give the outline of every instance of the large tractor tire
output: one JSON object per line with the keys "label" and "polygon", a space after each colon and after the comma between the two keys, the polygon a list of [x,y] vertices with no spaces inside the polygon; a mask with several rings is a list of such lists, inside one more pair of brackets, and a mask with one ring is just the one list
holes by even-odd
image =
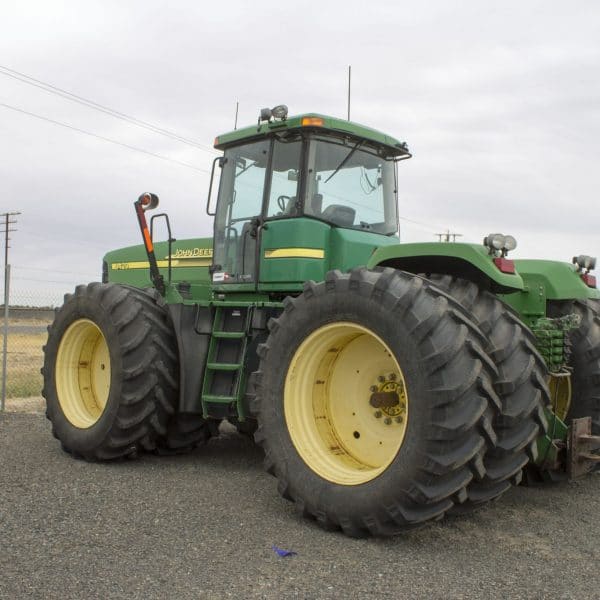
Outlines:
{"label": "large tractor tire", "polygon": [[155,453],[162,456],[186,454],[203,445],[211,436],[218,434],[218,425],[211,426],[208,421],[198,414],[184,413],[177,413],[172,416],[168,423],[166,433],[157,437]]}
{"label": "large tractor tire", "polygon": [[572,393],[571,404],[566,417],[567,423],[576,418],[592,416],[592,432],[596,435],[600,435],[600,313],[597,300],[554,301],[549,303],[548,316],[553,317],[559,317],[571,314],[578,314],[581,318],[581,324],[570,332],[571,352],[569,366],[572,370],[571,382],[572,386]]}
{"label": "large tractor tire", "polygon": [[175,409],[178,392],[178,358],[176,341],[166,310],[159,305],[160,297],[157,293],[114,284],[91,283],[77,287],[73,295],[66,295],[64,305],[58,310],[53,323],[50,327],[43,368],[44,382],[43,394],[47,402],[47,416],[51,422],[53,432],[67,452],[88,460],[108,460],[134,455],[141,450],[154,450],[158,437],[166,435],[168,422]]}
{"label": "large tractor tire", "polygon": [[484,452],[496,445],[497,437],[492,424],[492,406],[499,401],[492,388],[495,367],[483,349],[485,339],[453,299],[420,278],[391,269],[371,271],[359,268],[346,275],[333,270],[322,283],[307,282],[301,295],[285,301],[283,314],[269,322],[270,336],[259,349],[260,361],[254,410],[259,426],[254,438],[264,448],[266,469],[277,477],[279,493],[294,502],[301,514],[315,518],[323,528],[340,529],[349,536],[392,535],[440,517],[468,498],[467,488],[473,479],[485,480]]}
{"label": "large tractor tire", "polygon": [[429,275],[430,280],[457,300],[487,338],[486,350],[497,366],[497,375],[494,381],[494,388],[501,401],[494,409],[494,428],[498,437],[497,442],[484,458],[486,476],[481,480],[474,480],[468,487],[469,500],[461,508],[473,507],[484,501],[496,498],[522,479],[524,466],[537,458],[536,438],[546,430],[547,425],[544,410],[550,403],[547,368],[543,359],[535,347],[535,339],[532,333],[513,311],[492,294],[469,281],[445,275]]}

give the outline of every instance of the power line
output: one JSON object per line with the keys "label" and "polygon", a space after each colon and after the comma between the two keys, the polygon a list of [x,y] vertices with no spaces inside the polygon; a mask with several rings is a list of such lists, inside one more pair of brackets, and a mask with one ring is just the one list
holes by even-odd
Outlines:
{"label": "power line", "polygon": [[68,100],[88,107],[161,135],[214,154],[219,154],[214,149],[195,140],[180,135],[175,132],[165,129],[159,126],[126,114],[73,93],[25,74],[2,65],[0,65],[0,74],[17,80]]}
{"label": "power line", "polygon": [[[400,216],[399,215],[399,220],[407,222],[416,225],[421,226],[419,227],[425,231],[428,231],[435,234],[436,230],[431,227],[432,223],[426,223],[419,221]],[[444,229],[441,226],[437,228],[440,229]]]}
{"label": "power line", "polygon": [[81,129],[65,123],[60,122],[38,114],[30,112],[20,108],[3,103],[0,103],[0,106],[44,121],[67,128],[71,130],[121,146],[132,150],[186,167],[204,173],[209,173],[209,171],[178,160],[151,152],[138,147],[134,146]]}

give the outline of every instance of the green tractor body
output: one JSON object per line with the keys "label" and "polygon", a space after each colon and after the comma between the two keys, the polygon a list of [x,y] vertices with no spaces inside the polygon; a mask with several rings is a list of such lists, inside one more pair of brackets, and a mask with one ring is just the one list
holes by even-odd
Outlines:
{"label": "green tractor body", "polygon": [[512,260],[513,238],[494,233],[481,243],[401,243],[398,236],[397,163],[411,157],[405,144],[385,134],[350,122],[312,113],[288,118],[279,108],[264,112],[258,124],[217,137],[214,147],[224,152],[212,165],[222,171],[214,211],[210,191],[206,211],[215,218],[213,238],[153,241],[143,214],[157,203],[146,193],[135,204],[145,244],[110,251],[104,258],[102,284],[91,284],[67,300],[51,330],[46,355],[44,389],[55,434],[69,451],[91,459],[120,457],[146,449],[166,452],[190,449],[207,439],[225,418],[244,432],[252,431],[265,450],[267,469],[277,476],[281,493],[324,526],[339,528],[350,535],[391,534],[450,512],[460,512],[499,496],[527,473],[546,480],[591,470],[600,424],[600,324],[592,258],[581,256],[572,264],[540,260]]}

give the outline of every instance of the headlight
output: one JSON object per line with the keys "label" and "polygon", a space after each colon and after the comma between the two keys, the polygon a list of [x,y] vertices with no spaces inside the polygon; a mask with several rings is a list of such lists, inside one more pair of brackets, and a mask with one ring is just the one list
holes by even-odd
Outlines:
{"label": "headlight", "polygon": [[510,251],[515,249],[517,246],[517,241],[512,235],[504,235],[500,233],[491,233],[483,239],[483,245],[490,249],[490,254],[496,255],[501,251],[503,258]]}
{"label": "headlight", "polygon": [[517,247],[517,243],[516,239],[512,236],[510,235],[506,235],[505,237],[503,249],[507,251],[511,251],[515,249]]}
{"label": "headlight", "polygon": [[499,250],[503,248],[505,241],[505,236],[499,233],[492,233],[484,238],[484,245],[492,249]]}
{"label": "headlight", "polygon": [[572,258],[573,264],[577,265],[579,269],[593,270],[596,266],[596,258],[586,255],[580,255]]}

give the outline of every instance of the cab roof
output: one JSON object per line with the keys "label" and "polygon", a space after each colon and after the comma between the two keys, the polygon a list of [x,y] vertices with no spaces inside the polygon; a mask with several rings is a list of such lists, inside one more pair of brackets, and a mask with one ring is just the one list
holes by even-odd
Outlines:
{"label": "cab roof", "polygon": [[406,143],[398,140],[377,130],[364,126],[354,122],[316,113],[306,113],[300,115],[292,116],[282,120],[274,120],[232,131],[218,136],[215,140],[214,147],[219,150],[223,150],[231,145],[235,145],[243,141],[249,141],[262,138],[279,131],[302,130],[317,130],[333,134],[344,134],[363,139],[385,146],[392,156],[410,156]]}

